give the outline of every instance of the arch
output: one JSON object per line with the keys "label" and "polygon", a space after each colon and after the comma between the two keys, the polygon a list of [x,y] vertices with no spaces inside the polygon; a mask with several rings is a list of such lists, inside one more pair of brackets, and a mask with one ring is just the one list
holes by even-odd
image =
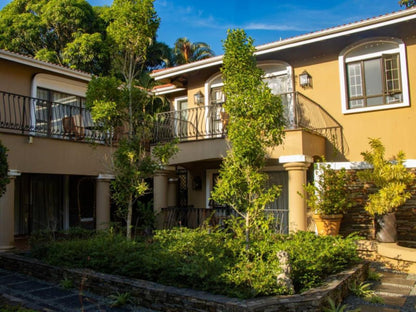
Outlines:
{"label": "arch", "polygon": [[[403,107],[410,105],[409,97],[406,54],[406,50],[404,42],[397,38],[377,37],[360,41],[348,46],[342,50],[339,56],[339,68],[341,88],[341,96],[342,110],[343,114]],[[372,79],[364,79],[368,77]]]}

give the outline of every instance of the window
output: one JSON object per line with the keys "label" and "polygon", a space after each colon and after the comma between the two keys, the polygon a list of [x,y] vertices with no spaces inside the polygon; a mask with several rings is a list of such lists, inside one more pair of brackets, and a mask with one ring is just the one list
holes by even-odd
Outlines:
{"label": "window", "polygon": [[343,85],[342,91],[343,112],[348,113],[372,110],[401,107],[409,105],[408,97],[407,80],[405,65],[405,53],[404,44],[396,41],[380,39],[376,41],[363,43],[349,49],[340,56],[340,63],[341,81]]}
{"label": "window", "polygon": [[91,117],[89,112],[85,111],[85,98],[78,96],[56,91],[38,87],[37,90],[37,100],[35,109],[36,125],[38,131],[42,131],[49,134],[58,134],[62,131],[63,125],[63,119],[69,116],[76,117],[78,118],[80,124],[84,125],[87,124],[92,123]]}

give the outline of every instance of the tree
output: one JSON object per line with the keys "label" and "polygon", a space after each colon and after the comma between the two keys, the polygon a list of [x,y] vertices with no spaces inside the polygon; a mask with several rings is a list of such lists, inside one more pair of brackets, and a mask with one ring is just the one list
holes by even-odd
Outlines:
{"label": "tree", "polygon": [[253,40],[242,30],[230,30],[224,44],[225,55],[224,53],[222,72],[226,99],[224,106],[225,111],[229,114],[228,133],[228,139],[230,147],[221,167],[219,180],[212,196],[215,201],[231,206],[245,221],[245,239],[248,247],[250,240],[250,233],[258,228],[258,222],[262,216],[265,207],[279,196],[280,190],[278,186],[267,187],[268,176],[263,170],[268,147],[274,146],[282,143],[284,132],[284,125],[283,108],[280,98],[272,94],[266,83],[262,79],[263,71],[257,67],[254,52]]}
{"label": "tree", "polygon": [[203,42],[197,42],[193,43],[189,41],[186,37],[182,37],[177,39],[174,45],[173,51],[176,65],[180,65],[200,60],[214,56],[214,52],[211,50],[209,45]]}
{"label": "tree", "polygon": [[[125,218],[127,227],[126,234],[129,239],[132,235],[131,228],[134,203],[149,190],[146,181],[158,167],[165,165],[167,161],[176,151],[174,143],[154,148],[154,158],[149,152],[149,143],[151,139],[152,114],[160,103],[155,103],[154,99],[147,92],[148,83],[147,74],[144,72],[148,50],[155,37],[159,22],[153,6],[153,0],[115,0],[110,8],[111,20],[107,28],[107,34],[111,43],[112,69],[114,76],[95,78],[89,84],[87,95],[87,104],[92,110],[92,117],[107,130],[125,129],[126,137],[119,141],[119,146],[114,154],[113,163],[116,177],[112,184],[113,188],[113,196],[118,206],[121,215]],[[140,88],[139,80],[145,86]]]}
{"label": "tree", "polygon": [[408,8],[412,7],[416,5],[416,0],[402,0],[400,1],[399,2],[400,6],[406,6],[404,7]]}
{"label": "tree", "polygon": [[97,73],[108,68],[108,55],[103,55],[107,52],[103,47],[106,23],[102,18],[104,9],[96,10],[85,0],[14,0],[0,11],[0,48],[31,56],[41,60],[63,65],[90,72]]}

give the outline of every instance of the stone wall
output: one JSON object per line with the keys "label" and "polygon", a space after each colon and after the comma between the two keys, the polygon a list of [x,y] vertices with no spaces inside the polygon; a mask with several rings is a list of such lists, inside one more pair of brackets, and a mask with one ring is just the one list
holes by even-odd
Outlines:
{"label": "stone wall", "polygon": [[274,296],[243,300],[210,294],[205,292],[188,289],[182,289],[146,281],[99,273],[89,270],[65,269],[47,265],[34,259],[8,253],[0,253],[0,268],[17,272],[57,283],[64,279],[72,280],[74,286],[83,284],[83,288],[100,295],[107,296],[122,293],[129,292],[137,305],[160,311],[173,312],[223,312],[227,311],[234,312],[261,312],[265,311],[308,312],[322,311],[322,307],[327,305],[329,297],[339,303],[348,293],[348,284],[355,281],[360,282],[366,279],[368,270],[368,263],[362,264],[332,276],[320,287],[312,289],[301,294],[290,296]]}
{"label": "stone wall", "polygon": [[[355,206],[346,214],[345,214],[342,222],[340,232],[343,235],[347,235],[354,232],[358,232],[359,234],[367,239],[374,239],[374,226],[373,217],[366,212],[364,208],[368,195],[376,191],[375,187],[367,184],[365,185],[359,181],[356,175],[357,170],[349,170],[353,177],[353,183],[351,186],[351,196]],[[416,246],[416,183],[409,189],[412,193],[412,198],[407,201],[403,206],[399,207],[396,213],[398,240],[401,243]],[[411,169],[411,171],[416,173],[416,169]]]}

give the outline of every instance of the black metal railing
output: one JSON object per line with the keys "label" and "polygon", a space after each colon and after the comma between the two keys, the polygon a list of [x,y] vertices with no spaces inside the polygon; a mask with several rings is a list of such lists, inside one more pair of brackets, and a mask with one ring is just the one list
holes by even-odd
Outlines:
{"label": "black metal railing", "polygon": [[154,142],[168,141],[174,138],[177,138],[182,141],[224,137],[226,129],[227,117],[220,104],[216,104],[214,105],[204,106],[175,111],[164,112],[156,114],[154,129]]}
{"label": "black metal railing", "polygon": [[[206,224],[213,226],[224,226],[226,220],[233,216],[238,216],[236,212],[232,208],[228,207],[198,208],[191,206],[184,207],[172,207],[162,208],[163,223],[163,227],[167,229],[174,227],[179,227],[181,226],[191,228],[196,228]],[[286,234],[288,233],[288,209],[275,209],[269,208],[264,210],[267,217],[272,217],[274,230],[279,233]]]}
{"label": "black metal railing", "polygon": [[[154,129],[154,141],[159,142],[168,141],[174,138],[178,138],[181,141],[197,140],[215,138],[223,138],[226,133],[226,128],[228,121],[228,116],[224,111],[221,104],[214,104],[216,105],[202,106],[183,110],[164,112],[156,115]],[[284,114],[287,130],[296,129],[307,129],[313,131],[322,135],[335,145],[338,150],[343,150],[342,128],[338,122],[324,109],[317,103],[298,92],[285,93],[280,95],[284,109]]]}
{"label": "black metal railing", "polygon": [[112,138],[113,134],[101,131],[97,124],[93,122],[90,112],[78,103],[72,103],[68,104],[49,101],[16,94],[0,91],[0,130],[4,132],[64,139],[68,139],[103,143]]}

